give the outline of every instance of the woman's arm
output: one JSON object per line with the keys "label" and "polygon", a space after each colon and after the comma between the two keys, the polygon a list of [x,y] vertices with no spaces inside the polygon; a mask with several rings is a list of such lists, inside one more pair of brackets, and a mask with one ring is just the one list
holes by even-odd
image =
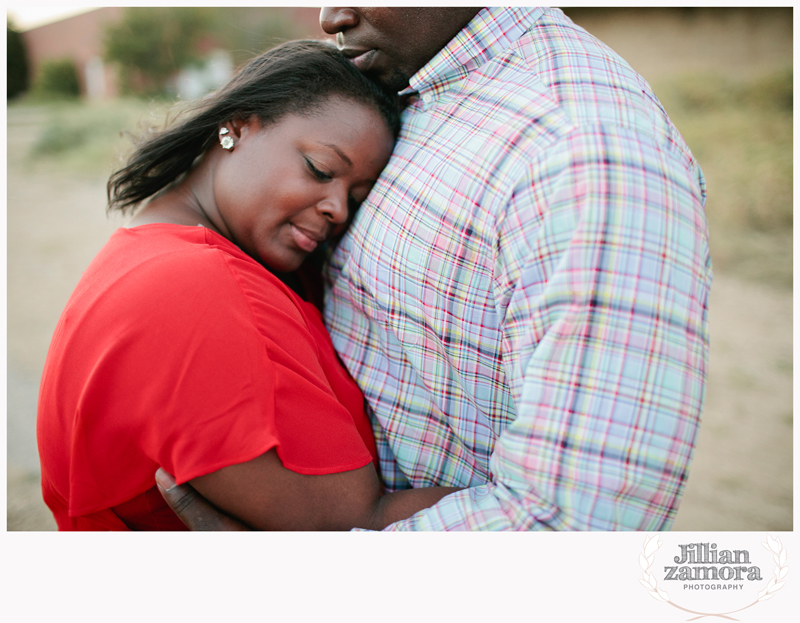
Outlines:
{"label": "woman's arm", "polygon": [[[405,490],[381,496],[377,474],[372,463],[362,468],[334,474],[318,475],[303,475],[284,468],[275,451],[271,450],[263,455],[245,463],[230,466],[207,475],[193,479],[190,483],[198,493],[221,510],[255,530],[348,530],[354,528],[380,530],[392,523],[409,517],[418,511],[433,505],[445,496],[460,489],[452,487],[435,487]],[[199,510],[196,504],[186,525],[196,529],[198,520],[223,528],[213,517],[204,518],[205,511]]]}

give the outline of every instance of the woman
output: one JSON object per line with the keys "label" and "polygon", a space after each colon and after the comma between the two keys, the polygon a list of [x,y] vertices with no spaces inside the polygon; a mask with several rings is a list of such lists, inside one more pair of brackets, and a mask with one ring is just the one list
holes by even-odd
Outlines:
{"label": "woman", "polygon": [[322,242],[342,233],[354,208],[365,198],[390,155],[399,124],[395,100],[368,81],[337,51],[319,42],[293,42],[271,50],[248,64],[223,90],[203,101],[189,117],[137,148],[127,165],[109,179],[109,208],[125,210],[147,201],[127,227],[117,231],[85,272],[59,321],[48,355],[40,391],[38,429],[44,497],[62,530],[185,529],[154,486],[158,466],[193,486],[219,508],[255,529],[320,529],[381,528],[432,504],[455,488],[429,488],[382,495],[376,471],[376,452],[361,393],[339,362],[316,309],[288,286],[301,287],[295,273]]}

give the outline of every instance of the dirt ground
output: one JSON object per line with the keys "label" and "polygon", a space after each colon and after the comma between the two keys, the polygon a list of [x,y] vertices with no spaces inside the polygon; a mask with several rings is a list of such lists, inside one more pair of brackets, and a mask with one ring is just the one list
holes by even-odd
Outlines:
{"label": "dirt ground", "polygon": [[[792,292],[716,271],[710,305],[712,343],[706,409],[688,485],[674,530],[792,530]],[[121,221],[105,218],[105,183],[45,172],[32,173],[22,160],[41,121],[34,109],[10,109],[8,116],[8,263],[7,530],[55,530],[55,523],[41,499],[35,432],[35,420],[38,385],[50,338],[62,309],[85,267]],[[675,71],[689,63],[703,62],[720,71],[758,71],[786,51],[786,37],[776,38],[768,25],[740,20],[722,24],[701,12],[690,19],[670,15],[659,29],[648,30],[630,19],[603,20],[588,14],[579,22],[623,55],[647,78]],[[791,25],[787,44],[791,55]],[[707,46],[702,46],[701,25]]]}

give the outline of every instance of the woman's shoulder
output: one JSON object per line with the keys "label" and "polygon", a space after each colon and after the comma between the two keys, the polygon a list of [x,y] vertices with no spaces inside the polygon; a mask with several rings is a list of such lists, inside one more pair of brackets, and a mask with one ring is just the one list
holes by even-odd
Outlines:
{"label": "woman's shoulder", "polygon": [[120,228],[112,236],[104,250],[120,258],[127,258],[131,267],[143,267],[154,264],[197,266],[218,263],[220,256],[247,257],[239,248],[223,237],[202,226],[191,226],[168,223],[151,223],[128,228]]}
{"label": "woman's shoulder", "polygon": [[[208,229],[166,224],[150,224],[118,230],[84,274],[63,315],[71,327],[107,324],[110,331],[118,331],[120,324],[138,335],[163,335],[162,328],[169,327],[175,341],[190,340],[193,333],[214,330],[248,337],[264,345],[287,344],[287,339],[297,348],[305,341],[315,353],[314,340],[323,329],[320,318],[315,318],[309,304],[303,301],[275,276],[225,238]],[[155,326],[160,327],[158,332],[149,331]]]}
{"label": "woman's shoulder", "polygon": [[[154,284],[159,282],[166,289],[160,296],[174,298],[179,293],[183,303],[195,308],[202,303],[205,308],[220,307],[226,310],[240,306],[246,309],[260,333],[271,334],[287,322],[306,324],[307,304],[276,276],[230,241],[213,231],[203,227],[167,226],[148,231],[135,228],[128,233],[139,239],[134,246],[141,255],[141,248],[149,245],[154,248],[156,257],[142,263],[141,278]],[[146,244],[142,244],[145,237],[152,239]]]}
{"label": "woman's shoulder", "polygon": [[282,285],[279,280],[230,241],[210,230],[200,226],[194,227],[164,223],[155,223],[117,230],[96,260],[99,269],[108,273],[109,278],[155,283],[164,281],[177,291],[195,289],[212,297],[217,284],[227,281],[241,282],[244,277],[259,290],[271,290],[280,289]]}
{"label": "woman's shoulder", "polygon": [[252,309],[254,302],[267,302],[274,306],[291,305],[284,285],[273,275],[225,238],[205,228],[158,223],[118,229],[85,271],[68,304],[73,313],[80,314],[88,310],[123,312],[130,317],[148,317],[161,316],[165,313],[181,314],[188,318],[196,316],[200,310],[218,309],[220,313],[238,308]]}

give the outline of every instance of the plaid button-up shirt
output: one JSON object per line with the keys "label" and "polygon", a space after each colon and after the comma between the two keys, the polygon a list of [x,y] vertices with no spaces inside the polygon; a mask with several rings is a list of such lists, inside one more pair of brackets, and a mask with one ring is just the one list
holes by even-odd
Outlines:
{"label": "plaid button-up shirt", "polygon": [[338,352],[364,392],[373,413],[383,479],[389,490],[436,485],[467,487],[391,529],[662,530],[672,525],[685,484],[703,404],[708,354],[707,305],[711,276],[704,211],[705,189],[699,166],[645,81],[618,56],[555,9],[484,9],[412,79],[399,140],[389,163],[333,257],[325,318]]}

